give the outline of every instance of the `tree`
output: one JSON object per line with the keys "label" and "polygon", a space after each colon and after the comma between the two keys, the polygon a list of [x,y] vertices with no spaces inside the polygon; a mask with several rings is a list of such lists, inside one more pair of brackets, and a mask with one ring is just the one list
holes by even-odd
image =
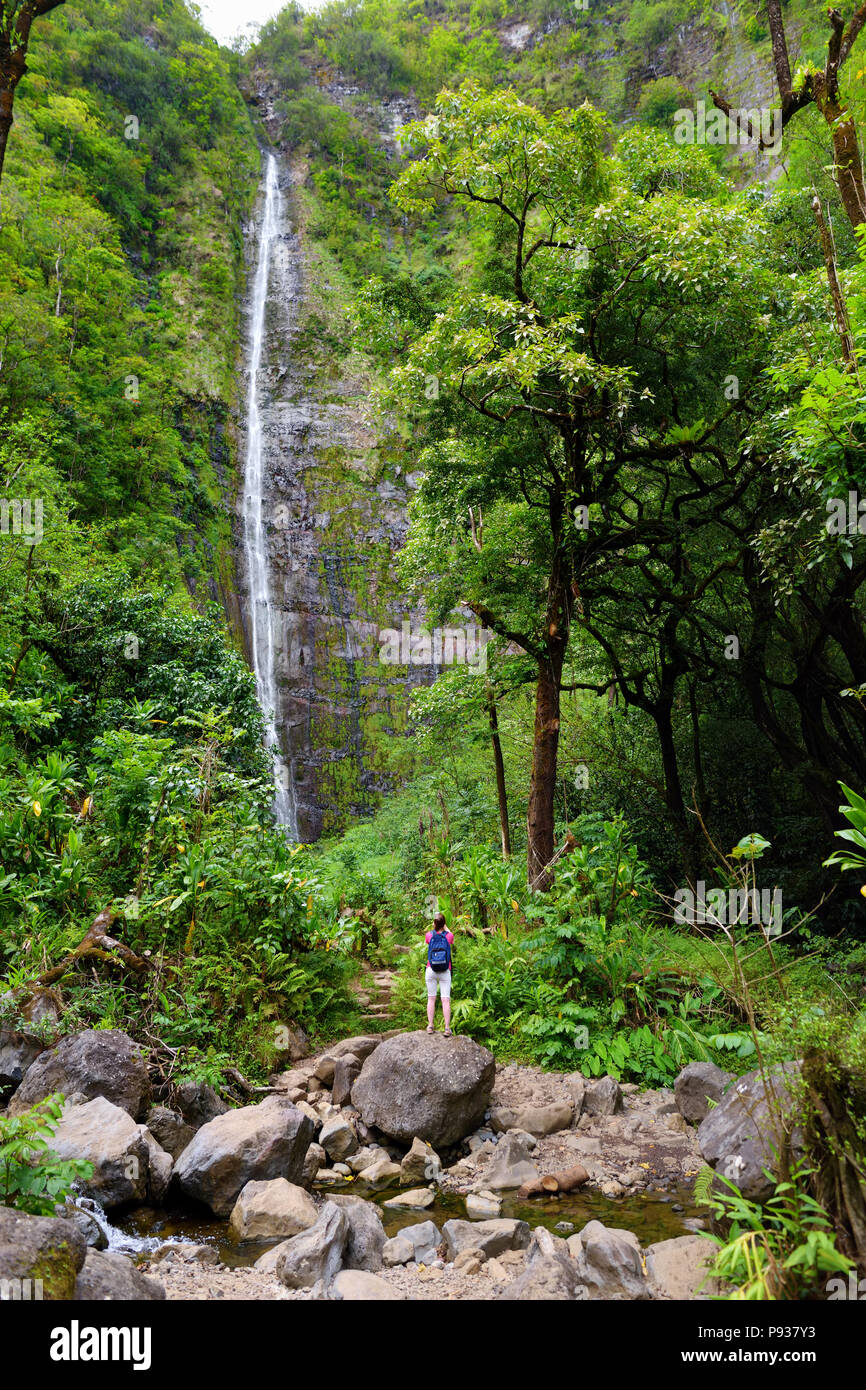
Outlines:
{"label": "tree", "polygon": [[[854,228],[866,220],[866,188],[862,159],[855,122],[840,93],[839,74],[866,22],[866,3],[859,3],[847,25],[838,9],[832,8],[827,11],[831,31],[827,46],[826,61],[824,69],[809,65],[793,79],[780,0],[767,0],[766,9],[771,38],[775,75],[781,103],[781,119],[783,130],[798,112],[812,104],[817,107],[830,129],[834,153],[835,176],[845,210]],[[731,117],[731,107],[726,99],[711,91],[715,106]],[[751,138],[758,138],[747,118],[736,117],[738,127],[742,121]]]}
{"label": "tree", "polygon": [[62,4],[64,0],[3,0],[0,4],[0,180],[2,175],[8,137],[13,119],[13,107],[15,91],[26,70],[26,59],[33,19],[42,17]]}

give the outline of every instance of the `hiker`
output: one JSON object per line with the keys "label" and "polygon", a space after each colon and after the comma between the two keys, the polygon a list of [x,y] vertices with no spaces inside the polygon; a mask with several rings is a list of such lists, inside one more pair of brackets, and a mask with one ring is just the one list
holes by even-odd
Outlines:
{"label": "hiker", "polygon": [[441,995],[443,1016],[445,1025],[444,1036],[452,1036],[450,1025],[451,1007],[451,987],[453,972],[453,962],[452,951],[454,935],[446,929],[446,918],[440,913],[433,918],[433,929],[424,935],[427,946],[427,962],[425,976],[428,996],[427,1005],[428,1025],[427,1032],[433,1034],[437,989]]}

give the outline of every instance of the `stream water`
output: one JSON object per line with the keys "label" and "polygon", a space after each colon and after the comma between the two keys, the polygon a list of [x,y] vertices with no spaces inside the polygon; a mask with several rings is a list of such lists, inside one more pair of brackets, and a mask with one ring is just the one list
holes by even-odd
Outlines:
{"label": "stream water", "polygon": [[[633,1231],[643,1246],[692,1232],[699,1213],[689,1186],[664,1194],[653,1192],[612,1200],[592,1191],[521,1202],[514,1196],[504,1198],[502,1216],[524,1220],[532,1227],[541,1225],[554,1232],[558,1222],[571,1222],[577,1232],[590,1220],[597,1219],[607,1226]],[[117,1224],[109,1227],[111,1248],[133,1254],[149,1252],[168,1242],[185,1241],[215,1246],[223,1263],[230,1268],[249,1267],[278,1240],[238,1244],[230,1238],[227,1221],[215,1218],[207,1208],[189,1205],[158,1208],[140,1206],[117,1217]],[[327,1192],[342,1191],[369,1199],[379,1204],[387,1236],[393,1236],[403,1227],[432,1219],[439,1229],[448,1218],[466,1219],[464,1199],[454,1194],[440,1194],[431,1207],[423,1211],[383,1207],[384,1202],[396,1195],[395,1189],[376,1190],[357,1181],[336,1187],[329,1184]]]}
{"label": "stream water", "polygon": [[275,617],[270,578],[270,563],[265,514],[265,485],[260,396],[262,388],[264,343],[273,248],[282,231],[283,201],[279,190],[277,160],[269,153],[266,160],[264,202],[250,312],[250,333],[248,351],[247,436],[242,507],[244,549],[249,590],[249,636],[250,656],[256,680],[257,695],[266,720],[265,746],[275,754],[275,815],[291,840],[298,837],[296,801],[291,761],[282,754],[274,716],[277,708]]}

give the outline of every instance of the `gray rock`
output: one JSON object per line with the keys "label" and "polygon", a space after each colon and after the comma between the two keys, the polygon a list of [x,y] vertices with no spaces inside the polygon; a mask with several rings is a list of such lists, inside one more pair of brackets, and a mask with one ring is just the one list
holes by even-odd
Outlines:
{"label": "gray rock", "polygon": [[335,1277],[331,1286],[330,1298],[340,1301],[405,1301],[405,1296],[382,1279],[373,1274],[353,1269],[339,1272]]}
{"label": "gray rock", "polygon": [[302,1184],[308,1187],[312,1185],[319,1171],[326,1165],[327,1157],[323,1148],[318,1143],[310,1143],[304,1161],[302,1173]]}
{"label": "gray rock", "polygon": [[151,1263],[158,1263],[167,1260],[190,1264],[199,1264],[207,1266],[217,1266],[220,1262],[218,1250],[213,1246],[199,1243],[179,1241],[171,1241],[160,1247],[151,1258]]}
{"label": "gray rock", "polygon": [[588,1296],[586,1288],[582,1285],[575,1263],[570,1256],[565,1242],[540,1227],[534,1231],[527,1250],[525,1267],[517,1279],[506,1288],[500,1296],[501,1301],[566,1301],[585,1300]]}
{"label": "gray rock", "polygon": [[467,1194],[465,1201],[467,1215],[470,1219],[479,1220],[499,1218],[502,1208],[502,1201],[493,1192],[482,1191]]}
{"label": "gray rock", "polygon": [[495,1192],[517,1188],[538,1177],[538,1170],[530,1159],[530,1150],[525,1140],[515,1133],[506,1133],[497,1144],[495,1154],[484,1174],[484,1186]]}
{"label": "gray rock", "polygon": [[708,1274],[716,1253],[716,1248],[710,1240],[696,1235],[686,1235],[651,1244],[645,1252],[647,1277],[652,1296],[664,1300],[682,1300],[707,1299],[721,1293],[720,1282]]}
{"label": "gray rock", "polygon": [[312,1288],[320,1279],[327,1288],[341,1267],[350,1229],[346,1214],[335,1203],[328,1201],[322,1207],[316,1223],[306,1231],[285,1242],[276,1265],[275,1272],[280,1281],[289,1288]]}
{"label": "gray rock", "polygon": [[438,1181],[441,1175],[441,1160],[431,1145],[416,1136],[409,1150],[401,1162],[401,1181],[405,1183],[420,1181]]}
{"label": "gray rock", "polygon": [[352,1090],[352,1100],[366,1125],[374,1126],[396,1141],[409,1145],[417,1135],[438,1149],[455,1144],[479,1126],[487,1108],[495,1075],[494,1055],[468,1038],[415,1032],[400,1034],[381,1043],[366,1060]]}
{"label": "gray rock", "polygon": [[534,1136],[543,1136],[569,1128],[572,1122],[574,1110],[571,1100],[540,1105],[526,1106],[516,1109],[501,1108],[491,1111],[491,1127],[498,1132],[514,1129],[522,1130]]}
{"label": "gray rock", "polygon": [[[88,1248],[84,1236],[72,1221],[56,1217],[36,1217],[0,1205],[0,1281],[15,1281],[23,1297],[53,1301],[73,1299],[77,1274],[84,1264]],[[20,1286],[16,1281],[31,1281]]]}
{"label": "gray rock", "polygon": [[161,1283],[142,1274],[128,1257],[120,1253],[110,1251],[102,1253],[89,1248],[83,1267],[77,1277],[74,1294],[74,1301],[119,1301],[164,1300],[167,1296]]}
{"label": "gray rock", "polygon": [[378,1209],[374,1203],[352,1195],[334,1195],[329,1200],[342,1210],[348,1223],[348,1237],[344,1252],[344,1265],[345,1269],[375,1272],[383,1268],[383,1250],[386,1240],[385,1229]]}
{"label": "gray rock", "polygon": [[584,1095],[583,1112],[584,1116],[609,1116],[619,1113],[623,1110],[623,1100],[619,1085],[613,1077],[605,1076],[588,1085]]}
{"label": "gray rock", "polygon": [[419,1188],[409,1190],[385,1201],[383,1205],[388,1209],[424,1210],[432,1206],[435,1200],[435,1194],[431,1188]]}
{"label": "gray rock", "polygon": [[187,1123],[180,1114],[164,1106],[153,1106],[147,1113],[146,1126],[161,1147],[175,1160],[194,1136],[195,1128]]}
{"label": "gray rock", "polygon": [[415,1248],[409,1240],[401,1236],[396,1236],[385,1241],[383,1249],[383,1263],[387,1268],[406,1264],[415,1259]]}
{"label": "gray rock", "polygon": [[348,1055],[337,1059],[335,1065],[332,1084],[332,1100],[335,1105],[342,1106],[350,1102],[352,1086],[361,1069],[362,1062],[352,1054]]}
{"label": "gray rock", "polygon": [[229,1107],[209,1084],[190,1082],[182,1083],[176,1090],[176,1099],[177,1107],[183,1118],[193,1129],[197,1130],[219,1116],[228,1112]]}
{"label": "gray rock", "polygon": [[174,1167],[172,1157],[160,1145],[146,1126],[141,1126],[142,1134],[148,1149],[147,1198],[153,1205],[159,1205],[163,1200],[168,1189]]}
{"label": "gray rock", "polygon": [[401,1176],[401,1167],[387,1158],[382,1158],[362,1170],[362,1177],[364,1182],[378,1188],[388,1187],[395,1184]]}
{"label": "gray rock", "polygon": [[439,1231],[434,1222],[428,1220],[404,1227],[399,1230],[395,1239],[408,1244],[412,1252],[407,1258],[429,1266],[437,1256],[437,1250],[441,1239]]}
{"label": "gray rock", "polygon": [[674,1083],[676,1103],[679,1112],[688,1123],[699,1124],[709,1113],[708,1099],[720,1103],[727,1086],[733,1079],[732,1075],[711,1063],[703,1062],[692,1062],[685,1066],[678,1075]]}
{"label": "gray rock", "polygon": [[108,1229],[102,1209],[96,1201],[81,1194],[67,1197],[66,1203],[57,1205],[55,1212],[56,1216],[72,1221],[83,1235],[88,1247],[100,1250],[108,1249],[110,1239]]}
{"label": "gray rock", "polygon": [[309,1228],[315,1223],[318,1214],[315,1202],[303,1187],[290,1183],[285,1178],[279,1177],[269,1180],[248,1182],[240,1192],[230,1217],[229,1230],[232,1238],[240,1242],[294,1236]]}
{"label": "gray rock", "polygon": [[27,1071],[44,1049],[44,1045],[36,1037],[4,1027],[0,1029],[0,1106],[20,1086]]}
{"label": "gray rock", "polygon": [[[782,1173],[784,1155],[795,1156],[802,1152],[804,1143],[799,1123],[799,1097],[800,1063],[796,1061],[770,1068],[770,1089],[764,1082],[758,1068],[731,1085],[719,1105],[710,1111],[698,1128],[697,1135],[701,1153],[707,1163],[738,1186],[746,1197],[761,1202],[771,1194]],[[765,1176],[764,1169],[772,1174],[771,1180]]]}
{"label": "gray rock", "polygon": [[150,1152],[145,1126],[136,1124],[127,1112],[101,1096],[79,1105],[66,1104],[51,1142],[51,1150],[64,1160],[77,1159],[93,1164],[93,1176],[79,1182],[82,1191],[108,1209],[134,1201],[143,1201],[147,1196]]}
{"label": "gray rock", "polygon": [[30,1066],[9,1104],[9,1114],[20,1114],[53,1092],[61,1092],[65,1097],[79,1091],[89,1099],[102,1097],[125,1111],[135,1120],[143,1116],[149,1104],[150,1086],[147,1065],[140,1046],[124,1033],[114,1029],[84,1031],[64,1038],[54,1047],[42,1053]]}
{"label": "gray rock", "polygon": [[205,1123],[181,1154],[175,1168],[176,1181],[187,1195],[205,1203],[218,1215],[228,1216],[246,1182],[281,1177],[298,1184],[302,1181],[305,1156],[313,1134],[312,1122],[296,1107],[282,1096],[270,1096],[258,1104],[227,1112]]}
{"label": "gray rock", "polygon": [[358,1150],[358,1140],[351,1125],[339,1113],[325,1120],[317,1140],[332,1160],[342,1161]]}
{"label": "gray rock", "polygon": [[452,1219],[444,1223],[442,1234],[446,1249],[446,1259],[451,1260],[465,1249],[480,1250],[489,1258],[494,1257],[504,1251],[524,1249],[529,1245],[530,1229],[526,1222],[508,1218],[500,1218],[478,1222]]}
{"label": "gray rock", "polygon": [[618,1299],[626,1298],[647,1299],[650,1295],[641,1261],[639,1240],[632,1232],[605,1227],[600,1221],[589,1221],[577,1235],[569,1237],[567,1244],[574,1260],[580,1282],[588,1287],[591,1298]]}

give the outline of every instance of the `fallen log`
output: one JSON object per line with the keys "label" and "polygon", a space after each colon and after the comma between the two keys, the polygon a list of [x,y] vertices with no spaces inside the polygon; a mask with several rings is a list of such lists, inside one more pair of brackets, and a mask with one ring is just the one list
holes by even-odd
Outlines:
{"label": "fallen log", "polygon": [[132,949],[108,934],[116,915],[109,909],[104,909],[97,916],[78,946],[57,965],[50,968],[37,977],[38,984],[44,986],[48,985],[59,979],[77,960],[88,957],[111,961],[120,961],[128,968],[139,974],[151,965],[148,952],[145,956],[138,956]]}
{"label": "fallen log", "polygon": [[571,1168],[535,1179],[524,1184],[518,1191],[517,1195],[519,1199],[569,1192],[582,1185],[588,1180],[589,1175],[586,1169],[581,1165],[576,1165]]}

